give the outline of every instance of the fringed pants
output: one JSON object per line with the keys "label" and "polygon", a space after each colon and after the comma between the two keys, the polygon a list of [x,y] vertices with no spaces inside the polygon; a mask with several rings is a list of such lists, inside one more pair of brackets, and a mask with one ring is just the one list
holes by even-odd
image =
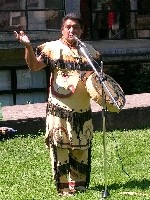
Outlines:
{"label": "fringed pants", "polygon": [[90,148],[86,150],[77,150],[65,149],[57,147],[53,145],[51,145],[50,150],[51,159],[52,167],[53,177],[56,182],[56,186],[58,191],[59,192],[65,189],[74,190],[76,187],[83,186],[86,188],[89,186],[90,179],[91,163],[91,148]]}

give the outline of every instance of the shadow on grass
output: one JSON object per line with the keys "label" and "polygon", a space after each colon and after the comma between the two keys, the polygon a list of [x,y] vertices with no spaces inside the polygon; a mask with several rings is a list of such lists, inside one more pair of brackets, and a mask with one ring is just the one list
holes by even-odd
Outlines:
{"label": "shadow on grass", "polygon": [[[144,190],[148,188],[149,188],[150,184],[150,180],[146,179],[142,179],[144,180],[131,180],[125,183],[126,184],[120,184],[122,183],[118,184],[114,183],[110,185],[108,185],[108,189],[115,190],[122,188],[126,189],[129,188],[127,189],[132,189],[136,188],[139,189]],[[98,185],[94,187],[90,187],[89,190],[93,190],[100,191],[104,190],[104,186],[100,185]]]}
{"label": "shadow on grass", "polygon": [[23,119],[17,120],[1,121],[0,123],[0,127],[7,127],[12,128],[16,130],[16,132],[10,132],[12,131],[7,132],[4,134],[0,134],[0,141],[4,141],[10,139],[12,139],[18,137],[26,137],[30,136],[30,137],[34,138],[38,136],[43,135],[45,133],[45,129],[46,125],[45,118],[38,118],[34,119],[28,118],[29,119],[21,120]]}
{"label": "shadow on grass", "polygon": [[35,133],[30,132],[32,133],[23,133],[17,132],[7,131],[3,134],[0,134],[0,142],[4,142],[8,140],[17,138],[18,137],[25,138],[30,136],[32,138],[36,138],[36,137],[45,135],[45,132],[41,130],[40,130]]}

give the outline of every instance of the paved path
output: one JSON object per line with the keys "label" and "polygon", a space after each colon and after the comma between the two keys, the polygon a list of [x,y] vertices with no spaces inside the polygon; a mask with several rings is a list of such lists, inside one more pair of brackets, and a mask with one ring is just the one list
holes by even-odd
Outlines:
{"label": "paved path", "polygon": [[[32,118],[43,118],[45,117],[46,109],[46,103],[38,103],[36,104],[19,105],[13,106],[7,106],[2,108],[3,116],[3,120],[5,121],[10,120],[14,120]],[[150,107],[150,93],[144,93],[142,94],[126,95],[126,103],[124,108],[122,109],[139,108],[146,107]],[[91,101],[91,105],[92,109],[93,112],[97,112],[101,111],[102,107],[97,104],[93,101]]]}

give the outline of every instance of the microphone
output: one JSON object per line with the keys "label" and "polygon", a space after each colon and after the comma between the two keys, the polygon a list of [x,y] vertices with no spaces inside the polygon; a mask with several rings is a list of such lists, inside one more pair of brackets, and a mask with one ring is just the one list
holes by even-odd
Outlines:
{"label": "microphone", "polygon": [[95,65],[95,64],[99,66],[99,65],[94,59],[86,46],[76,35],[73,35],[74,39],[77,41],[78,51],[79,49],[79,54],[83,56],[87,59],[88,62],[91,66],[95,72],[98,76],[99,78],[99,74],[96,69],[94,65]]}
{"label": "microphone", "polygon": [[86,47],[84,43],[75,35],[73,35],[74,39],[77,41],[77,45],[83,46]]}
{"label": "microphone", "polygon": [[88,57],[88,60],[90,57],[93,61],[93,59],[85,44],[75,35],[74,34],[74,38],[77,42],[77,44],[80,54],[86,56],[84,57]]}

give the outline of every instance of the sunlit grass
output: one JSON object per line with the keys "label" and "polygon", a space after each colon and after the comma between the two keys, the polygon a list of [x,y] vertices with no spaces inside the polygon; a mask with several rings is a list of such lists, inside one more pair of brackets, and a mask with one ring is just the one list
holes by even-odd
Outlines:
{"label": "sunlit grass", "polygon": [[[143,130],[118,131],[106,132],[106,155],[105,160],[107,164],[105,170],[107,177],[104,174],[104,157],[103,132],[97,132],[94,134],[92,151],[92,163],[91,180],[89,190],[85,193],[80,193],[66,199],[80,200],[96,200],[101,199],[101,195],[107,179],[108,183],[107,186],[110,194],[109,199],[114,200],[125,200],[123,199],[141,200],[150,199],[150,149],[149,151],[150,143],[150,129],[145,129]],[[43,134],[32,137],[32,133],[27,136],[18,136],[12,139],[1,141],[0,148],[0,199],[5,200],[45,200],[62,199],[57,193],[51,175],[51,169],[48,150],[45,148]]]}

